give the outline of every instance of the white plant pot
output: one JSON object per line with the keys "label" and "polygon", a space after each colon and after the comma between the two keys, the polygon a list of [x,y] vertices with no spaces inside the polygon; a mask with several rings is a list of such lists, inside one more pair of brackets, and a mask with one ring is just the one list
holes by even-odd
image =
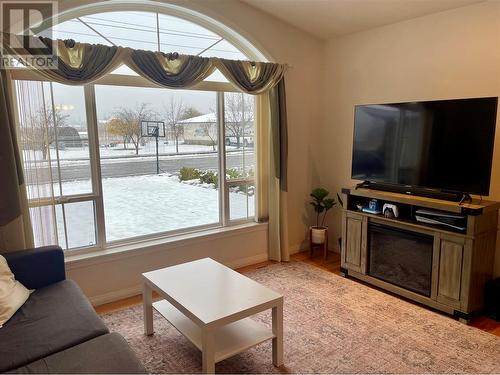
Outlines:
{"label": "white plant pot", "polygon": [[311,229],[311,233],[312,243],[315,244],[321,244],[325,243],[326,239],[326,227],[312,227]]}

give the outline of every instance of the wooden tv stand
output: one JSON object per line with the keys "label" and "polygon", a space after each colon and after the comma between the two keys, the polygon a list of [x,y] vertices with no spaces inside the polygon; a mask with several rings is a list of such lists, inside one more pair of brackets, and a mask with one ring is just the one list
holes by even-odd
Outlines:
{"label": "wooden tv stand", "polygon": [[[485,283],[492,278],[496,243],[499,202],[474,199],[471,203],[461,204],[454,202],[390,192],[355,187],[342,189],[344,205],[342,223],[341,269],[343,273],[396,294],[455,316],[464,322],[468,321],[472,313],[482,310]],[[430,273],[430,294],[424,295],[370,275],[370,224],[378,224],[387,227],[432,237],[432,261]],[[466,217],[466,228],[462,231],[438,225],[425,224],[415,220],[415,211],[420,208],[458,214]],[[381,203],[392,203],[397,205],[400,212],[399,218],[387,218],[382,214],[372,214],[360,211],[357,206],[366,205],[370,199],[376,199]]]}

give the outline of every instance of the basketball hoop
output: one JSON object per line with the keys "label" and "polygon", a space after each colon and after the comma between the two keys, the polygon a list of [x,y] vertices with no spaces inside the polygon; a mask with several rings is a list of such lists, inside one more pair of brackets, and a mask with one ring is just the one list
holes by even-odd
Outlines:
{"label": "basketball hoop", "polygon": [[155,137],[164,138],[165,136],[165,126],[164,122],[158,121],[148,121],[144,120],[142,121],[141,122],[141,136],[144,137]]}
{"label": "basketball hoop", "polygon": [[164,122],[158,121],[153,121],[141,120],[141,137],[154,137],[156,141],[156,157],[157,175],[160,171],[159,164],[158,141],[159,138],[165,138],[165,126]]}

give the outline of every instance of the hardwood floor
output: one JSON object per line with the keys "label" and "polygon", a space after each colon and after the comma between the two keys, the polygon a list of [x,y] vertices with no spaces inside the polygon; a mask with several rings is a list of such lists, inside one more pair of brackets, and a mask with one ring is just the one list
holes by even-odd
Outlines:
{"label": "hardwood floor", "polygon": [[[340,275],[340,254],[330,252],[326,261],[320,252],[318,252],[310,259],[307,252],[302,252],[292,255],[292,259],[296,261],[300,261],[326,270],[334,273]],[[138,295],[114,302],[98,306],[95,308],[98,314],[104,314],[119,310],[142,303],[142,295]],[[471,321],[470,325],[477,328],[500,337],[500,323],[494,320],[484,316],[478,316]],[[238,272],[249,272],[269,265],[275,263],[272,261],[267,261],[237,269]]]}

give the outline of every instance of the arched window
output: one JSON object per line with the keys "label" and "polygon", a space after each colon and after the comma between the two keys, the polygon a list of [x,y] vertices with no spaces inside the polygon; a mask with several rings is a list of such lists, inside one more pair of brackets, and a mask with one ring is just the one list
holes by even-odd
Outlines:
{"label": "arched window", "polygon": [[[218,71],[192,90],[171,90],[155,86],[123,65],[105,78],[85,86],[68,86],[45,81],[23,68],[13,72],[20,127],[18,135],[22,150],[36,244],[41,245],[56,243],[67,249],[103,249],[109,245],[127,241],[204,230],[252,221],[255,217],[255,158],[256,134],[254,97],[238,92]],[[246,44],[239,48],[233,42],[238,38],[224,36],[190,20],[156,11],[139,11],[135,10],[92,12],[88,10],[76,17],[66,14],[62,21],[41,34],[56,39],[73,39],[80,42],[121,46],[139,49],[242,60],[253,59],[258,55]]]}
{"label": "arched window", "polygon": [[109,45],[116,45],[138,49],[166,52],[174,51],[182,54],[197,55],[209,57],[220,57],[231,59],[246,60],[247,56],[223,37],[195,23],[173,16],[158,13],[138,11],[114,12],[107,12],[78,17],[58,24],[44,33],[57,39],[74,39],[82,42]]}

